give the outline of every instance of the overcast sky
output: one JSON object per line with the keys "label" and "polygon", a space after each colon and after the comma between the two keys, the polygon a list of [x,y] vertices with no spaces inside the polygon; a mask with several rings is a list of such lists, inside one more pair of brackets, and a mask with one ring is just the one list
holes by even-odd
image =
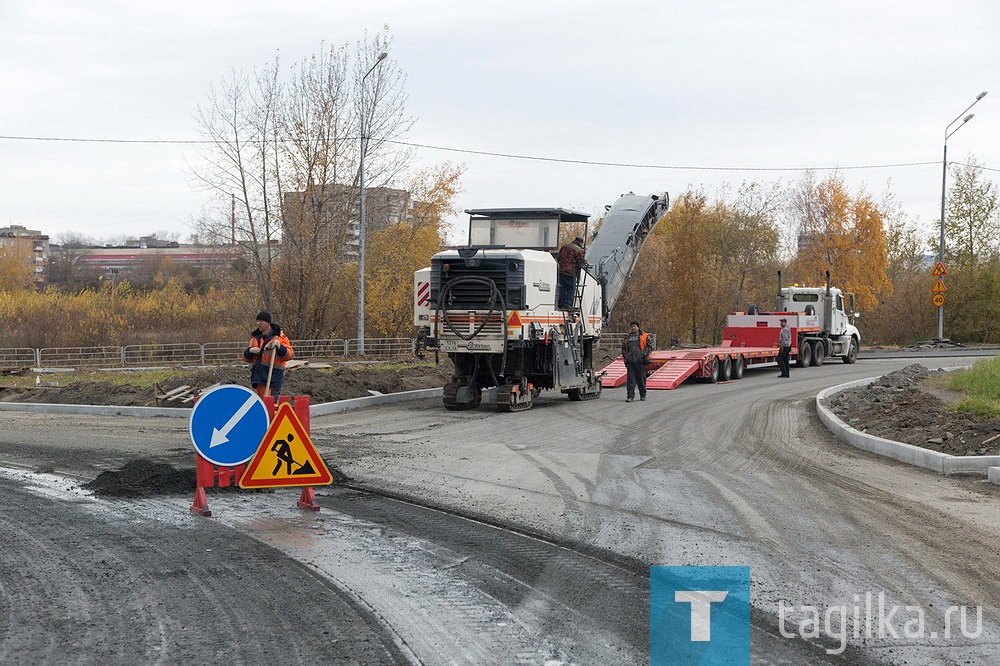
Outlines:
{"label": "overcast sky", "polygon": [[[623,192],[676,194],[700,184],[710,192],[725,182],[797,180],[803,168],[840,167],[853,193],[864,183],[876,195],[890,183],[908,214],[931,230],[939,216],[944,128],[985,90],[991,93],[974,107],[975,118],[948,140],[950,161],[974,155],[990,169],[1000,169],[1000,5],[994,0],[807,0],[421,1],[231,1],[0,0],[0,135],[7,137],[168,140],[198,140],[193,115],[210,87],[235,69],[248,71],[271,62],[278,51],[286,64],[316,53],[322,44],[352,44],[388,25],[394,40],[390,58],[407,75],[408,113],[417,119],[407,141],[452,149],[631,166],[567,163],[423,149],[417,155],[424,166],[449,161],[466,165],[460,208],[562,206],[596,214]],[[0,226],[19,224],[51,236],[73,231],[98,238],[166,232],[186,238],[209,195],[193,187],[186,163],[196,156],[191,145],[34,141],[0,138]]]}

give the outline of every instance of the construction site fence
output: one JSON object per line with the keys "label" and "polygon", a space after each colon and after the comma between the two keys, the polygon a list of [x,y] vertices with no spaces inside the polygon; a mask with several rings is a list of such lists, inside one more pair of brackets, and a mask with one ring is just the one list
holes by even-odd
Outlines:
{"label": "construction site fence", "polygon": [[[247,346],[245,342],[213,342],[209,343],[176,343],[115,346],[28,348],[0,348],[0,369],[45,368],[129,368],[159,366],[202,366],[227,364],[240,361],[242,352]],[[365,338],[362,351],[361,339],[340,339],[291,340],[295,358],[300,360],[317,359],[346,360],[384,360],[411,356],[414,351],[414,340],[410,338]],[[604,332],[598,347],[612,353],[618,349],[627,332]],[[656,334],[650,334],[651,342],[656,345]]]}
{"label": "construction site fence", "polygon": [[[146,344],[119,346],[28,348],[0,348],[0,369],[45,368],[130,368],[164,366],[203,366],[228,364],[240,361],[242,352],[247,348],[246,342],[215,342],[203,344],[192,343]],[[365,338],[362,344],[360,339],[291,340],[295,360],[321,359],[358,361],[391,359],[409,356],[414,352],[414,341],[409,338]]]}
{"label": "construction site fence", "polygon": [[[629,331],[619,332],[614,332],[602,331],[601,337],[597,348],[604,351],[613,352],[620,351],[623,339],[629,335]],[[656,345],[657,341],[657,336],[653,333],[648,333],[648,342],[651,343],[654,349],[659,349]]]}

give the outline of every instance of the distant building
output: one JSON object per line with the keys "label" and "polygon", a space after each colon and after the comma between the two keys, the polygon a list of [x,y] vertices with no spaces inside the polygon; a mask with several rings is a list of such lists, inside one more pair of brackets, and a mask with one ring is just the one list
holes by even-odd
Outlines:
{"label": "distant building", "polygon": [[27,261],[31,263],[35,285],[40,288],[45,285],[47,267],[50,253],[49,238],[38,230],[32,230],[20,225],[12,225],[0,229],[0,246],[9,247],[22,251]]}
{"label": "distant building", "polygon": [[[321,240],[340,250],[339,260],[345,261],[357,261],[360,235],[358,196],[357,187],[336,184],[325,187],[315,187],[302,191],[283,193],[282,200],[283,225],[287,233],[318,223],[325,235]],[[413,223],[415,205],[419,205],[406,190],[383,187],[365,188],[365,223],[366,239],[393,224],[401,222]]]}
{"label": "distant building", "polygon": [[192,265],[203,268],[214,267],[231,262],[242,256],[238,248],[229,246],[182,245],[174,241],[158,241],[154,243],[139,242],[118,246],[57,248],[52,254],[59,256],[72,256],[74,263],[85,269],[89,273],[119,271],[167,258],[179,263]]}

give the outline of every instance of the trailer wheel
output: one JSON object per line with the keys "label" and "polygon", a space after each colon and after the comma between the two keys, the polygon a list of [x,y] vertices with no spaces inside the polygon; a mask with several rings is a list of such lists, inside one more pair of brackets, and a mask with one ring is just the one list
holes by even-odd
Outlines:
{"label": "trailer wheel", "polygon": [[712,357],[707,363],[707,374],[705,378],[705,381],[713,384],[718,382],[720,373],[718,360],[716,357]]}
{"label": "trailer wheel", "polygon": [[825,347],[823,341],[816,341],[813,346],[813,351],[812,366],[820,366],[823,364],[825,356]]}
{"label": "trailer wheel", "polygon": [[797,365],[798,367],[807,368],[812,364],[812,345],[807,341],[802,341],[799,346],[798,350]]}
{"label": "trailer wheel", "polygon": [[728,356],[723,359],[720,359],[719,377],[719,381],[729,381],[732,377],[732,360]]}
{"label": "trailer wheel", "polygon": [[744,374],[745,368],[745,361],[743,356],[738,356],[733,360],[732,369],[732,379],[737,380],[742,378]]}
{"label": "trailer wheel", "polygon": [[850,341],[849,346],[848,353],[842,357],[845,364],[853,364],[856,362],[858,353],[858,345],[856,340],[852,337]]}

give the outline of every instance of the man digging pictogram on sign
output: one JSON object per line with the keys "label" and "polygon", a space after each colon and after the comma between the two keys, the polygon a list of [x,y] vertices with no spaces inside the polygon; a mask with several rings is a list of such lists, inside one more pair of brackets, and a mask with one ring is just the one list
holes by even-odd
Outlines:
{"label": "man digging pictogram on sign", "polygon": [[[294,435],[288,434],[288,441],[282,439],[278,440],[271,446],[271,450],[276,454],[278,461],[272,473],[272,476],[277,476],[283,463],[287,465],[286,475],[311,474],[316,473],[308,459],[303,463],[298,463],[293,459],[289,442],[294,441]],[[292,464],[299,466],[299,470],[293,471]]]}

